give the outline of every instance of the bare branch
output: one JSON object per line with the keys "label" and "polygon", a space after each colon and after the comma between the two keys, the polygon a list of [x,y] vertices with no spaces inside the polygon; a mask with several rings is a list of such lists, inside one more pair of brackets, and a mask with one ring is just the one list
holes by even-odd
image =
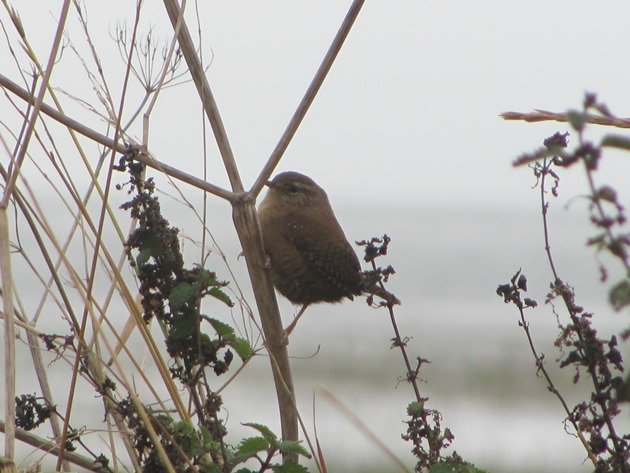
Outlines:
{"label": "bare branch", "polygon": [[355,0],[351,6],[347,14],[312,81],[283,134],[256,181],[249,192],[253,197],[256,197],[273,172],[282,157],[308,110],[320,88],[340,50],[351,28],[363,5],[364,0]]}
{"label": "bare branch", "polygon": [[[504,120],[520,120],[528,122],[553,121],[564,122],[570,122],[570,118],[568,113],[557,113],[544,110],[536,110],[533,112],[528,113],[514,112],[505,112],[500,115]],[[583,116],[585,122],[593,124],[623,128],[630,128],[630,118],[622,118],[602,116],[587,114]]]}
{"label": "bare branch", "polygon": [[[176,179],[180,180],[204,191],[233,202],[238,196],[234,193],[212,184],[155,159],[148,151],[144,150],[144,152],[138,154],[137,160]],[[127,151],[125,144],[121,143],[116,143],[110,138],[61,113],[52,107],[46,104],[42,104],[40,111],[57,121],[83,135],[111,149],[116,149],[117,152],[124,153]],[[33,105],[35,98],[27,91],[0,73],[0,85],[14,94]]]}

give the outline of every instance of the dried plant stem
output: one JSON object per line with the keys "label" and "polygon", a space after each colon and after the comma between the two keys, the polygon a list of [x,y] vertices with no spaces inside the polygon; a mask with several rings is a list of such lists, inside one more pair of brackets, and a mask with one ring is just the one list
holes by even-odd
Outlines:
{"label": "dried plant stem", "polygon": [[193,80],[196,86],[205,111],[212,128],[233,191],[239,193],[244,191],[236,163],[219,110],[199,59],[182,10],[176,0],[164,0],[164,4],[174,29],[179,27],[178,40]]}
{"label": "dried plant stem", "polygon": [[257,179],[249,192],[253,197],[257,196],[273,172],[283,155],[312,103],[337,56],[364,3],[364,0],[354,0],[334,39],[307,90],[279,141]]}
{"label": "dried plant stem", "polygon": [[[564,113],[557,113],[544,110],[536,110],[533,112],[528,113],[516,112],[503,112],[500,116],[506,120],[519,120],[529,122],[551,121],[566,122],[570,122],[568,114]],[[589,114],[585,114],[583,117],[586,123],[623,128],[630,128],[630,118],[622,118],[601,116]]]}
{"label": "dried plant stem", "polygon": [[35,126],[37,120],[56,60],[60,45],[70,4],[70,0],[65,0],[60,13],[56,32],[52,44],[47,64],[39,91],[35,100],[28,125],[24,134],[17,154],[13,160],[9,178],[4,190],[4,194],[0,203],[0,208],[6,208],[12,193],[22,163],[25,157],[29,142],[34,130]]}
{"label": "dried plant stem", "polygon": [[[15,434],[16,438],[21,441],[46,452],[57,454],[59,450],[59,445],[55,442],[51,442],[36,435],[30,432],[25,431],[21,429],[16,429]],[[69,462],[96,473],[111,473],[110,469],[103,467],[99,467],[94,463],[94,459],[83,456],[74,452],[66,452],[64,455]],[[6,432],[6,425],[4,421],[0,419],[0,431]]]}
{"label": "dried plant stem", "polygon": [[[602,391],[597,373],[593,363],[588,363],[587,367],[594,389],[595,394],[594,398],[602,411],[602,416],[609,431],[611,440],[617,453],[622,450],[616,430],[606,405],[605,397]],[[546,159],[543,163],[543,171],[541,175],[540,187],[543,222],[545,241],[545,248],[554,279],[554,285],[558,284],[561,280],[556,269],[552,255],[549,240],[547,213],[548,204],[545,197],[545,178],[550,164]],[[578,316],[572,308],[574,305],[568,298],[566,291],[561,291],[561,296],[570,318],[576,328],[580,327]],[[586,346],[584,335],[581,330],[577,329],[576,334],[579,339],[582,346]],[[592,451],[590,447],[585,445],[590,458]],[[589,185],[591,185],[591,192],[595,192],[593,184],[589,179]],[[627,465],[620,470],[624,473],[628,471]],[[588,360],[588,355],[584,354],[584,358]],[[587,168],[587,176],[591,177]],[[603,213],[600,205],[599,210]],[[580,141],[583,139],[580,134]],[[579,438],[583,441],[583,437]]]}
{"label": "dried plant stem", "polygon": [[[148,166],[199,189],[230,201],[234,200],[238,197],[234,193],[212,184],[155,159],[148,150],[144,150],[138,154],[137,159]],[[120,153],[125,153],[127,150],[124,143],[116,142],[112,139],[100,133],[65,115],[49,105],[41,104],[41,112],[88,138]],[[0,74],[0,86],[10,91],[27,102],[33,104],[35,103],[35,99],[30,92],[22,88],[2,74]]]}
{"label": "dried plant stem", "polygon": [[3,309],[5,325],[4,336],[4,362],[5,400],[4,416],[7,421],[5,432],[5,443],[4,456],[11,461],[14,457],[15,439],[15,367],[15,335],[13,289],[13,281],[11,267],[11,258],[9,241],[9,226],[6,207],[1,207],[0,212],[0,260],[1,286],[3,290]]}
{"label": "dried plant stem", "polygon": [[324,397],[340,412],[354,424],[356,428],[360,431],[389,458],[397,466],[399,470],[405,473],[410,473],[410,471],[382,441],[367,427],[361,418],[357,416],[343,404],[331,393],[327,390],[323,388],[319,388],[319,390]]}
{"label": "dried plant stem", "polygon": [[517,305],[521,319],[520,324],[526,335],[530,349],[535,359],[535,361],[538,372],[542,373],[547,383],[547,389],[555,395],[562,405],[564,410],[567,415],[567,419],[571,422],[576,433],[586,451],[589,458],[595,467],[597,466],[597,457],[593,452],[587,440],[577,424],[576,421],[571,418],[571,411],[562,395],[558,390],[553,382],[544,365],[544,356],[538,354],[533,342],[529,328],[529,324],[526,320],[523,308],[522,305]]}
{"label": "dried plant stem", "polygon": [[[282,436],[284,440],[298,440],[298,420],[295,405],[294,389],[287,348],[283,343],[283,329],[273,286],[266,261],[254,198],[233,200],[233,220],[245,257],[249,275],[259,311],[267,349],[271,358],[276,362],[271,364],[280,413]],[[181,9],[175,0],[163,0],[173,27],[180,27],[178,38],[181,49],[199,94],[200,98],[216,139],[233,191],[239,193],[244,192],[236,164],[218,108],[199,59]]]}

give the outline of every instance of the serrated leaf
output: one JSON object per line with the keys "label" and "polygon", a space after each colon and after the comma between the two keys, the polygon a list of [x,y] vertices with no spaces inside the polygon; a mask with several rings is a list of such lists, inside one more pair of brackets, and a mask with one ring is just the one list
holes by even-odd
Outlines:
{"label": "serrated leaf", "polygon": [[233,341],[229,342],[229,344],[236,352],[239,357],[244,361],[248,360],[252,355],[252,350],[250,345],[247,340],[240,337],[236,337]]}
{"label": "serrated leaf", "polygon": [[302,465],[296,463],[292,461],[288,461],[280,465],[275,465],[272,470],[275,473],[308,473],[308,469]]}
{"label": "serrated leaf", "polygon": [[189,423],[185,421],[179,421],[174,424],[174,429],[180,433],[181,434],[189,435],[193,435],[196,433],[194,427]]}
{"label": "serrated leaf", "polygon": [[[200,470],[204,473],[221,473],[221,469],[220,466],[215,463],[207,463],[209,464],[204,464],[200,465]],[[248,473],[251,473],[247,470],[244,470]]]}
{"label": "serrated leaf", "polygon": [[226,339],[230,340],[235,338],[235,332],[233,328],[229,325],[216,319],[212,318],[208,318],[208,319],[212,326],[219,336]]}
{"label": "serrated leaf", "polygon": [[263,437],[250,437],[242,440],[237,448],[237,455],[248,458],[262,451],[267,451],[270,446],[268,441]]}
{"label": "serrated leaf", "polygon": [[472,464],[466,462],[462,463],[452,464],[448,462],[441,462],[429,468],[428,473],[485,473],[485,471],[477,468]]}
{"label": "serrated leaf", "polygon": [[218,287],[211,287],[207,292],[209,295],[222,302],[226,304],[228,306],[233,308],[234,304],[230,297],[220,288]]}
{"label": "serrated leaf", "polygon": [[221,444],[213,439],[212,435],[208,428],[202,425],[200,427],[201,437],[202,443],[205,450],[210,452],[221,453]]}
{"label": "serrated leaf", "polygon": [[626,280],[623,280],[611,289],[609,295],[609,300],[614,309],[618,311],[627,306],[630,305],[630,281]]}
{"label": "serrated leaf", "polygon": [[140,266],[144,265],[148,261],[151,256],[158,254],[159,250],[159,242],[155,235],[148,233],[144,233],[142,238],[139,244],[140,250],[138,255],[136,259],[136,263]]}
{"label": "serrated leaf", "polygon": [[148,261],[151,256],[151,249],[147,247],[143,247],[139,252],[138,256],[136,258],[136,263],[138,267],[140,267],[144,265]]}
{"label": "serrated leaf", "polygon": [[259,431],[262,435],[269,443],[272,447],[276,448],[278,443],[277,440],[277,436],[266,426],[262,424],[256,423],[243,423],[242,425],[250,427],[255,429]]}
{"label": "serrated leaf", "polygon": [[197,319],[193,310],[177,316],[172,319],[169,335],[171,338],[179,340],[186,339],[191,337],[197,325]]}
{"label": "serrated leaf", "polygon": [[[215,272],[205,269],[200,269],[200,275],[199,279],[203,287],[216,286],[220,284],[216,276]],[[197,264],[196,266],[198,269],[199,267]]]}
{"label": "serrated leaf", "polygon": [[169,305],[172,312],[175,311],[185,303],[193,298],[195,294],[195,290],[191,284],[183,282],[176,286],[172,289],[169,295]]}
{"label": "serrated leaf", "polygon": [[191,455],[196,456],[200,455],[204,452],[202,443],[194,427],[186,421],[179,421],[174,424],[174,429],[177,434],[177,439],[183,449]]}
{"label": "serrated leaf", "polygon": [[416,401],[412,401],[407,407],[407,414],[410,416],[417,415],[421,413],[423,408],[424,408],[424,404],[420,402]]}
{"label": "serrated leaf", "polygon": [[303,456],[310,459],[311,455],[300,442],[296,441],[279,441],[278,444],[278,450],[283,454],[295,453]]}

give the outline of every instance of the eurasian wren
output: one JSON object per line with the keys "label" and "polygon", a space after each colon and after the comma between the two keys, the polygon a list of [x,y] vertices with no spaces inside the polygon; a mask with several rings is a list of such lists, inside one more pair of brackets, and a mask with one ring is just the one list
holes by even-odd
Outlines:
{"label": "eurasian wren", "polygon": [[308,305],[323,302],[339,302],[345,297],[352,299],[354,295],[360,295],[363,289],[363,276],[358,258],[346,237],[335,216],[325,191],[310,178],[297,172],[283,172],[268,183],[269,190],[258,210],[264,243],[270,262],[273,282],[278,291],[294,304],[304,304],[293,323],[285,330],[289,334]]}

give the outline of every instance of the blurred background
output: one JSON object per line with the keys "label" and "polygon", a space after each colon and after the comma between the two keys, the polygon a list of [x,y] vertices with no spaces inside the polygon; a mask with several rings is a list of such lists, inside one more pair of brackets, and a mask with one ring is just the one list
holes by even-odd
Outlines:
{"label": "blurred background", "polygon": [[[563,123],[505,122],[499,113],[543,109],[560,112],[581,107],[585,91],[596,92],[617,116],[629,116],[628,2],[457,2],[366,2],[324,85],[277,169],[307,173],[324,188],[350,241],[388,234],[393,239],[385,263],[397,269],[389,287],[404,303],[395,313],[411,354],[432,360],[421,370],[422,388],[455,436],[453,448],[466,459],[489,471],[536,472],[592,472],[578,440],[564,430],[562,407],[538,376],[514,307],[504,304],[494,291],[521,267],[529,282],[529,294],[540,306],[528,314],[534,340],[570,407],[589,397],[590,384],[572,385],[573,371],[556,369],[558,322],[566,323],[566,312],[543,303],[552,278],[544,250],[539,191],[531,169],[511,167],[516,156],[539,147],[548,135],[569,129]],[[246,187],[256,179],[319,65],[351,2],[188,2],[187,19],[203,55],[209,81],[218,104]],[[290,345],[299,406],[306,425],[317,430],[330,472],[394,471],[394,466],[352,422],[321,395],[326,389],[362,420],[405,464],[414,465],[409,446],[402,439],[406,405],[414,399],[411,387],[398,381],[405,371],[399,351],[389,349],[393,335],[388,315],[359,301],[311,307],[296,329]],[[549,218],[551,245],[561,277],[575,287],[578,303],[594,313],[594,325],[604,339],[628,326],[628,313],[613,313],[607,302],[608,283],[599,282],[600,261],[619,274],[614,262],[599,257],[584,243],[597,232],[589,225],[586,178],[579,166],[561,173],[560,196],[552,200]],[[162,91],[151,119],[148,145],[157,159],[201,177],[203,173],[203,116],[193,83],[186,82]],[[86,104],[103,114],[103,108],[79,58],[91,64],[90,53],[73,6],[64,51],[51,76],[68,115],[106,134],[106,125]],[[280,431],[268,360],[259,356],[224,392],[228,431],[236,443],[247,431],[240,422],[260,422]],[[133,26],[135,2],[113,1],[81,4],[113,98],[120,99],[125,62],[117,50],[116,32]],[[165,217],[181,231],[187,262],[200,261],[201,225],[178,191],[201,213],[203,194],[180,183],[177,190],[161,174],[148,170],[156,180]],[[253,303],[228,204],[210,195],[208,209],[209,228],[249,301]],[[60,2],[32,7],[32,1],[18,0],[11,3],[21,17],[28,39],[42,61],[47,57],[57,23]],[[46,167],[45,156],[32,153],[22,171],[61,236],[68,230],[68,215],[35,163]],[[0,18],[6,33],[0,44],[0,72],[16,82],[30,69],[5,9]],[[607,152],[596,179],[617,189],[621,202],[630,202],[628,153]],[[173,31],[160,2],[144,2],[138,29],[166,46]],[[22,121],[9,100],[24,106],[9,93],[0,96],[0,136],[12,147]],[[207,181],[227,188],[229,183],[211,135],[207,133]],[[79,183],[84,170],[63,132],[59,152]],[[223,279],[232,279],[217,248],[207,263]],[[17,390],[36,390],[26,357]],[[137,81],[132,81],[125,110],[133,111],[143,93]],[[14,263],[16,286],[32,284],[29,267]],[[208,314],[240,323],[240,314],[209,305]],[[63,331],[68,328],[53,313],[40,329]],[[95,422],[93,411],[76,412],[76,424]],[[286,324],[298,309],[279,300]],[[109,200],[115,209],[127,199],[125,192],[114,192]],[[607,130],[590,127],[586,138],[597,139]],[[67,370],[59,369],[59,388],[67,382]],[[630,423],[624,411],[618,424],[628,431]],[[141,139],[140,119],[130,133]],[[39,297],[24,301],[25,307],[36,307]],[[6,147],[0,148],[3,164],[10,158]],[[103,445],[96,434],[90,438],[97,448]],[[630,354],[627,343],[620,348],[627,359]],[[100,147],[88,145],[97,159]],[[128,313],[121,305],[121,325]],[[27,462],[29,447],[21,447]],[[117,184],[127,178],[114,174]]]}

